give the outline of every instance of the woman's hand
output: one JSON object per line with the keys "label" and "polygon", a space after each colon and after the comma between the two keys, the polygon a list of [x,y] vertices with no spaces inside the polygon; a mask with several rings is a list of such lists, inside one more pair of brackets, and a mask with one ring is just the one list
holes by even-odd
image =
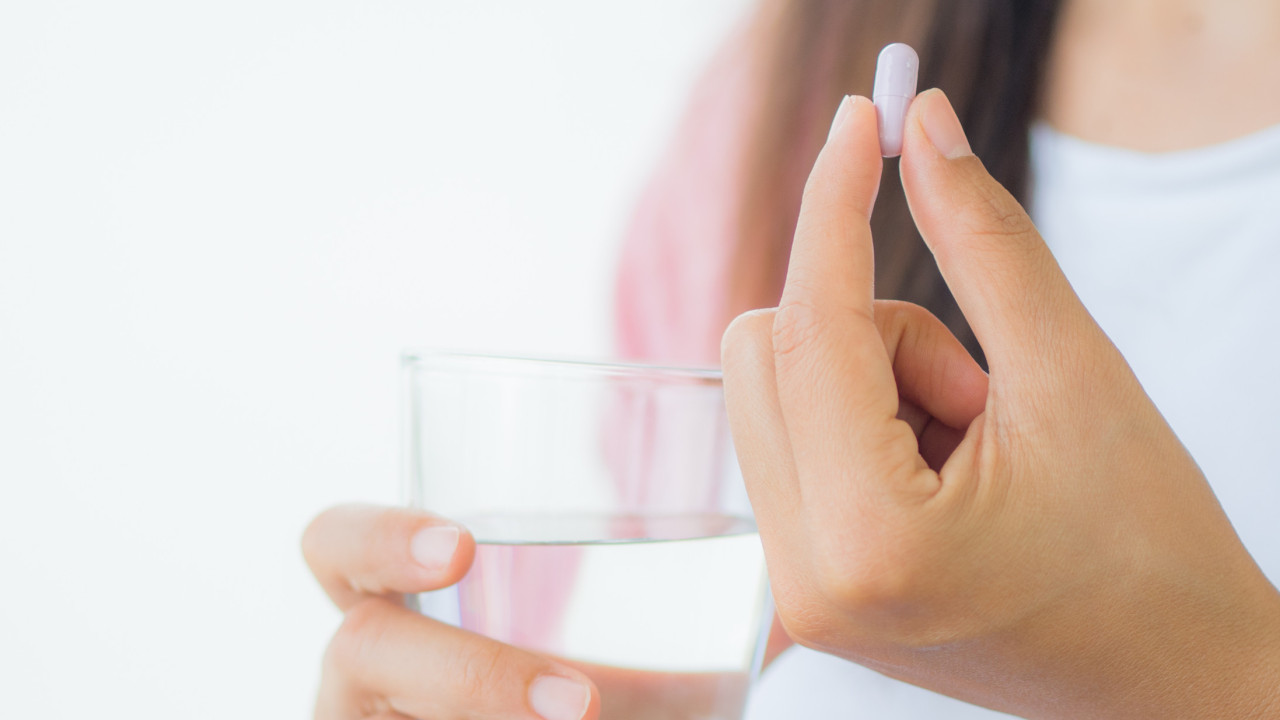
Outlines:
{"label": "woman's hand", "polygon": [[344,720],[429,718],[436,720],[493,718],[531,720],[589,720],[599,715],[599,695],[584,674],[555,661],[438,622],[403,607],[402,594],[430,591],[456,583],[465,574],[474,556],[474,541],[466,531],[434,515],[410,510],[341,505],[322,513],[308,526],[302,541],[305,558],[316,578],[345,616],[326,653],[315,717],[319,720]]}
{"label": "woman's hand", "polygon": [[901,173],[914,218],[990,361],[989,379],[938,320],[914,305],[873,301],[872,245],[868,220],[882,172],[874,110],[867,99],[846,99],[807,186],[780,308],[747,313],[724,335],[723,360],[731,423],[767,553],[774,593],[784,624],[799,642],[966,700],[1030,717],[1276,717],[1280,712],[1280,598],[1245,551],[1198,468],[1144,392],[1119,353],[1083,307],[1023,210],[974,157],[945,95],[933,90],[916,98],[907,121]]}

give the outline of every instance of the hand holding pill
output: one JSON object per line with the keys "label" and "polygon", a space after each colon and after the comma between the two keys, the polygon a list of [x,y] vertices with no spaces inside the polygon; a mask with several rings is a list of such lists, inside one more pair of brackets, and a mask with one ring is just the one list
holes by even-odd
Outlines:
{"label": "hand holding pill", "polygon": [[[1251,699],[1280,697],[1280,597],[1244,549],[1200,471],[1117,351],[1080,301],[1024,210],[975,157],[946,95],[931,89],[912,99],[918,62],[906,46],[889,46],[881,56],[874,105],[865,98],[846,97],[805,189],[780,307],[741,315],[726,331],[722,345],[725,392],[735,442],[762,538],[779,615],[794,640],[916,684],[1018,716],[1046,718],[1276,717]],[[917,305],[875,299],[871,218],[886,157],[901,152],[900,175],[913,218],[990,363],[987,376],[939,319]]]}

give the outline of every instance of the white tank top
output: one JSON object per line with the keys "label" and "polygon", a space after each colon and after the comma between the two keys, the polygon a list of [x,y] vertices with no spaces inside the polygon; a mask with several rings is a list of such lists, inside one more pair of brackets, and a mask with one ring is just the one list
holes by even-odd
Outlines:
{"label": "white tank top", "polygon": [[[1280,278],[1280,125],[1221,145],[1155,156],[1084,142],[1040,125],[1031,132],[1032,216],[1077,293],[1132,366],[1142,384],[1201,467],[1247,548],[1273,583],[1280,583],[1280,364]],[[892,680],[848,662],[798,647],[785,652],[765,673],[752,699],[747,720],[959,719],[1008,717]]]}

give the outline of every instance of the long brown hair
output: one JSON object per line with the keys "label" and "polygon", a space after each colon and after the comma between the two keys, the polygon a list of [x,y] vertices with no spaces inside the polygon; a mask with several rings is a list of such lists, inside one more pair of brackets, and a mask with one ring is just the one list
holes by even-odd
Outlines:
{"label": "long brown hair", "polygon": [[[761,9],[759,43],[761,89],[745,165],[747,174],[740,205],[738,238],[732,262],[728,307],[732,315],[751,308],[776,304],[782,288],[805,179],[823,143],[832,114],[844,94],[870,95],[878,49],[891,42],[905,42],[917,48],[921,57],[920,88],[939,87],[947,93],[968,133],[973,148],[995,178],[1022,200],[1028,188],[1028,134],[1038,106],[1041,81],[1061,0],[781,0]],[[886,167],[873,218],[877,296],[911,301],[926,307],[945,322],[981,361],[981,352],[914,225],[898,178],[896,161]]]}

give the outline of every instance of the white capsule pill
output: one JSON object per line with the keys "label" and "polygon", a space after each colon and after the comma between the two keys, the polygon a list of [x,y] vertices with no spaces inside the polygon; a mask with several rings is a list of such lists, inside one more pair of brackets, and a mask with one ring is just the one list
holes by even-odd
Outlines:
{"label": "white capsule pill", "polygon": [[879,54],[873,92],[873,100],[877,111],[880,143],[883,157],[888,158],[901,155],[907,110],[916,93],[919,64],[918,54],[909,46],[901,42],[887,45]]}

